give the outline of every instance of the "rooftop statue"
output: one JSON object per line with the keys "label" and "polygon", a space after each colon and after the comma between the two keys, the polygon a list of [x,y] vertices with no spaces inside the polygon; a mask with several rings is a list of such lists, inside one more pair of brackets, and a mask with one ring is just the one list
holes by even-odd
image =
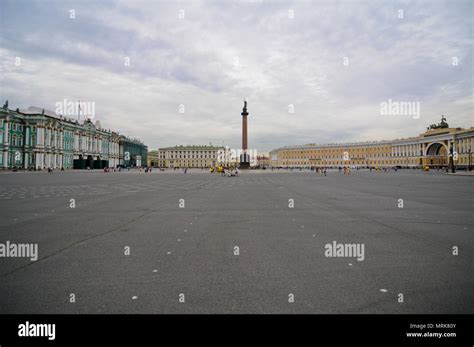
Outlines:
{"label": "rooftop statue", "polygon": [[442,114],[441,122],[437,124],[431,124],[427,129],[427,130],[440,129],[449,128],[449,126],[447,122],[446,121],[446,117],[443,115]]}

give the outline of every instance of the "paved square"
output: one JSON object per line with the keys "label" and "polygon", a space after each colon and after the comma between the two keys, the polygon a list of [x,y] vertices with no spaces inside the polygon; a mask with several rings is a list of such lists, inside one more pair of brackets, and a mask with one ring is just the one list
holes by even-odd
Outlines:
{"label": "paved square", "polygon": [[[136,172],[109,173],[97,172],[13,173],[0,174],[0,242],[38,243],[40,257],[35,263],[25,258],[0,258],[0,312],[5,313],[474,313],[474,285],[473,182],[472,177],[454,177],[443,173],[404,170],[394,173],[355,171],[348,177],[331,170],[326,177],[310,172],[245,172],[239,177],[226,177],[201,171],[140,173]],[[332,242],[365,244],[365,259],[325,256],[325,245]],[[76,303],[70,303],[70,293],[75,293]],[[459,254],[453,256],[453,246],[458,246]],[[294,199],[294,208],[289,208],[289,199]],[[130,247],[130,255],[124,255],[126,247]],[[399,303],[399,293],[403,293],[403,303]],[[399,199],[403,199],[403,208],[399,208]]]}

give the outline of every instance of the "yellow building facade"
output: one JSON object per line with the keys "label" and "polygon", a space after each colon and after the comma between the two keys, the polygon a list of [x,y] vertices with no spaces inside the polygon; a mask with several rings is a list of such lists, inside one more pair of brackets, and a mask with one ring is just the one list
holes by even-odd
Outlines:
{"label": "yellow building facade", "polygon": [[458,167],[467,167],[472,164],[472,150],[474,150],[474,128],[465,129],[444,127],[431,129],[416,137],[386,141],[363,142],[319,145],[315,144],[310,144],[298,146],[289,146],[276,149],[270,152],[270,166],[275,167],[300,167],[304,168],[317,167],[337,167],[341,166],[374,167],[394,166],[407,167],[420,167],[424,166],[437,167],[444,167],[450,165],[450,158],[453,158],[454,164]]}
{"label": "yellow building facade", "polygon": [[150,167],[158,167],[159,159],[158,151],[156,150],[152,150],[148,152],[147,161],[147,166]]}

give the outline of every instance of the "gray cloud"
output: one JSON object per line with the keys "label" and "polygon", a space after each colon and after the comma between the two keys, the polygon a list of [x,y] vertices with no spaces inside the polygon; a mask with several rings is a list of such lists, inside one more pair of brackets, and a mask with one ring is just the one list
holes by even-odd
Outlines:
{"label": "gray cloud", "polygon": [[[13,106],[25,107],[32,105],[53,109],[55,102],[65,99],[95,101],[98,120],[105,126],[142,139],[152,148],[177,144],[225,143],[234,147],[240,146],[240,113],[244,96],[249,102],[249,135],[251,147],[264,151],[287,144],[386,139],[417,135],[444,113],[453,126],[471,127],[473,106],[472,1],[404,2],[365,1],[281,2],[224,1],[180,2],[131,1],[21,1],[2,1],[1,57],[1,96]],[[420,101],[422,112],[420,119],[380,116],[380,103],[389,99],[404,101]],[[75,9],[76,19],[69,19],[69,9]],[[452,57],[459,57],[460,65],[452,66]],[[396,17],[400,8],[405,12],[403,20]],[[185,105],[185,114],[178,113],[179,104]],[[131,66],[124,66],[124,57],[130,57]],[[21,66],[15,66],[15,56],[22,59]],[[185,11],[185,19],[178,19],[180,9]],[[294,105],[295,113],[288,113],[289,104]],[[349,58],[349,66],[342,65],[344,57]],[[289,11],[293,11],[294,19],[288,18]]]}

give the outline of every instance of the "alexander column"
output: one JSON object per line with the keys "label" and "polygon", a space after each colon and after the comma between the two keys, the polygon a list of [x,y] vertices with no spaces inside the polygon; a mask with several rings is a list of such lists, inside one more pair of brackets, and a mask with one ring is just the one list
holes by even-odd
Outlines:
{"label": "alexander column", "polygon": [[247,111],[247,101],[244,101],[244,107],[242,113],[241,112],[242,118],[242,148],[243,154],[240,155],[240,164],[239,168],[242,169],[249,169],[250,165],[250,157],[248,153],[247,155],[248,145],[247,123],[247,117],[249,114]]}

